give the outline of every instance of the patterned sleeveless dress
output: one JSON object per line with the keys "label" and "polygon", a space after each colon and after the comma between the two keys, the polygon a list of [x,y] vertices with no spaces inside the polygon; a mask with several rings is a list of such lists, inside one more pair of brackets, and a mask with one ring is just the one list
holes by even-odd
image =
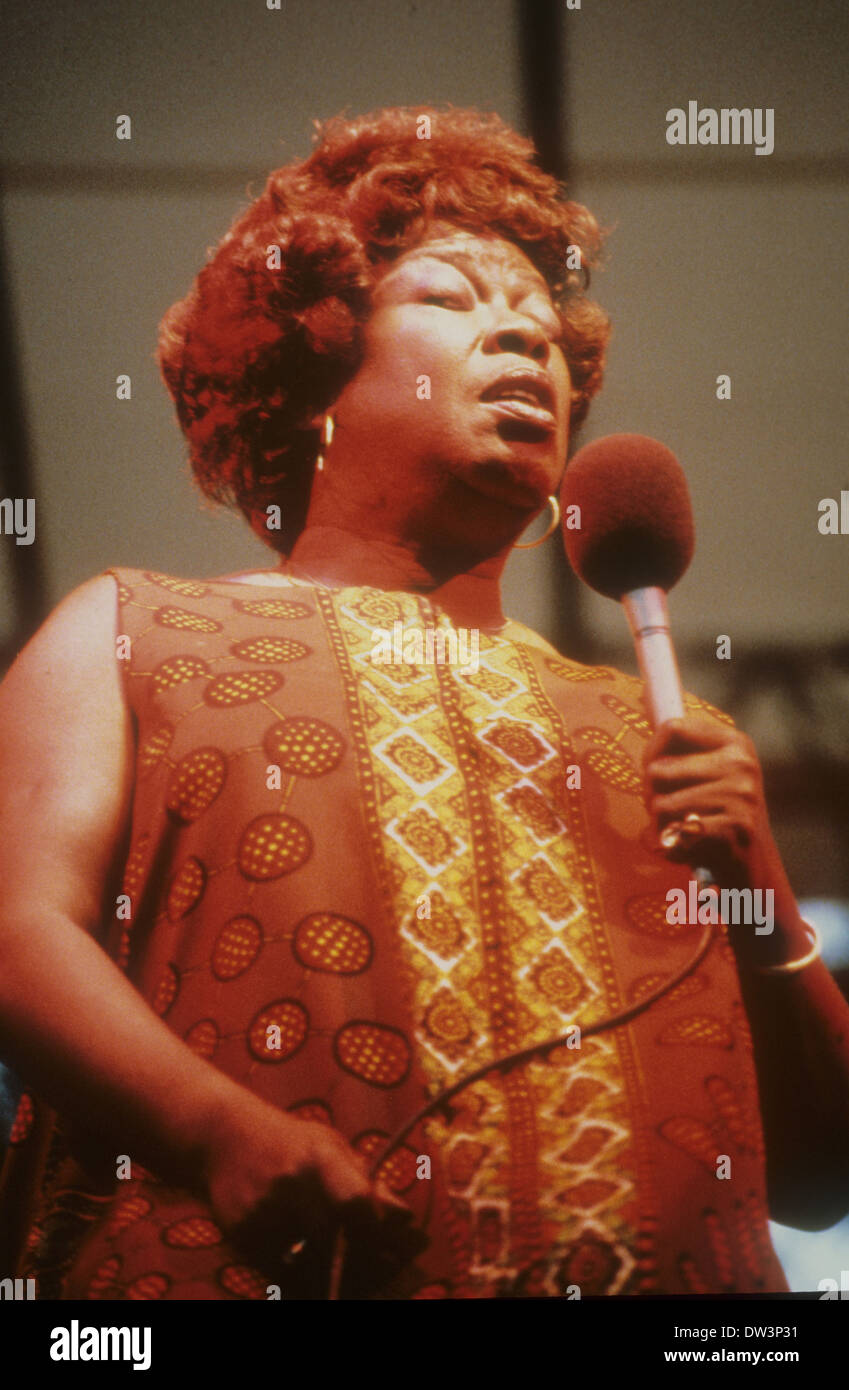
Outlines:
{"label": "patterned sleeveless dress", "polygon": [[[428,1099],[493,1058],[607,1017],[672,979],[692,954],[698,928],[667,923],[667,889],[687,886],[688,870],[670,865],[654,850],[642,793],[642,750],[650,732],[639,680],[567,660],[518,623],[481,637],[478,663],[374,660],[376,631],[451,631],[448,616],[418,596],[363,587],[327,588],[261,572],[249,580],[198,581],[118,568],[117,653],[138,732],[130,846],[120,896],[100,940],[152,1007],[195,1053],[282,1109],[335,1126],[370,1160]],[[775,1291],[788,1288],[767,1231],[764,1154],[751,1043],[731,949],[720,927],[698,969],[628,1023],[585,1039],[474,1083],[408,1135],[380,1170],[431,1239],[428,1250],[377,1297],[395,1298]],[[218,1227],[201,1199],[136,1166],[117,1178],[114,1154],[97,1163],[55,1113],[27,1092],[18,1107],[0,1202],[17,1274],[36,1278],[39,1298],[266,1299],[270,1281]]]}

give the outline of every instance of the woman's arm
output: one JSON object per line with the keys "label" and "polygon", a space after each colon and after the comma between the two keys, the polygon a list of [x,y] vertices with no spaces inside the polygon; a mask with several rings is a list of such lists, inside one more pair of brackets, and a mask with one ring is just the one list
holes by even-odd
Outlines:
{"label": "woman's arm", "polygon": [[83,586],[62,603],[13,665],[0,692],[0,1050],[23,1079],[56,1107],[141,1163],[186,1171],[197,1164],[195,1146],[226,1081],[167,1029],[93,938],[109,908],[104,900],[128,826],[133,764],[133,737],[115,652],[115,584],[104,576]]}
{"label": "woman's arm", "polygon": [[796,974],[763,974],[757,967],[802,959],[811,947],[769,826],[758,759],[751,741],[741,732],[692,715],[661,728],[646,749],[649,807],[659,828],[691,811],[700,814],[705,835],[684,849],[670,851],[669,858],[709,867],[720,887],[773,889],[773,933],[756,934],[754,925],[737,924],[729,929],[752,1036],[767,1154],[767,1177],[771,1216],[778,1221],[808,1229],[822,1229],[838,1221],[849,1209],[849,1006],[822,961],[814,961]]}
{"label": "woman's arm", "polygon": [[124,1154],[163,1177],[199,1189],[226,1230],[263,1214],[263,1224],[297,1240],[311,1223],[324,1229],[340,1206],[366,1203],[381,1230],[378,1236],[359,1212],[357,1229],[368,1239],[405,1244],[388,1233],[406,1209],[384,1186],[370,1183],[365,1162],[331,1127],[297,1119],[267,1103],[191,1051],[152,1010],[92,936],[115,904],[105,901],[126,843],[134,764],[133,732],[115,653],[115,582],[103,576],[77,589],[55,612],[16,661],[0,692],[0,1052],[27,1084],[99,1142],[108,1156]]}

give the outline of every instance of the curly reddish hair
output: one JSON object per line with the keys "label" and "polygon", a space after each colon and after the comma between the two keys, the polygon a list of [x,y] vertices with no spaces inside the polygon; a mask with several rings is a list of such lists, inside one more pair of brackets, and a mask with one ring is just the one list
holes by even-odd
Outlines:
{"label": "curly reddish hair", "polygon": [[[285,554],[304,525],[319,440],[316,417],[328,408],[360,365],[363,326],[370,313],[372,289],[385,265],[425,237],[432,222],[447,222],[465,230],[498,235],[519,246],[545,278],[562,323],[562,343],[573,382],[572,426],[579,425],[601,383],[610,324],[604,311],[586,296],[590,269],[598,264],[602,235],[595,218],[581,205],[567,200],[559,182],[536,166],[534,146],[497,116],[467,109],[387,108],[351,120],[342,115],[316,125],[312,155],[271,172],[262,195],[240,215],[198,275],[188,295],[169,309],[160,326],[158,360],[188,443],[195,478],[208,498],[241,508],[259,536]],[[282,529],[268,529],[266,509],[271,502],[281,506]],[[567,271],[567,247],[580,247],[582,271]],[[420,138],[424,115],[430,119],[430,138]],[[280,268],[272,267],[277,246]]]}

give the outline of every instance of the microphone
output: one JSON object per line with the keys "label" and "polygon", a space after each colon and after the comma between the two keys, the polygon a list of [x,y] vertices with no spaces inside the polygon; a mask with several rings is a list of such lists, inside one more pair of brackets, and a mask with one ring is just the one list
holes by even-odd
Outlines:
{"label": "microphone", "polygon": [[[654,727],[684,715],[682,691],[670,630],[666,594],[686,571],[694,551],[694,528],[689,492],[683,470],[672,452],[658,441],[637,434],[617,434],[598,439],[580,449],[569,463],[561,487],[564,544],[570,564],[581,579],[598,592],[622,602],[635,643]],[[666,826],[660,841],[668,849],[683,844],[692,828],[685,823]],[[574,505],[580,507],[580,529],[570,529],[565,520]],[[696,869],[696,878],[704,886],[712,880],[708,870]]]}
{"label": "microphone", "polygon": [[640,670],[644,680],[654,726],[684,715],[680,679],[670,633],[666,594],[686,571],[694,550],[694,528],[689,493],[683,470],[672,452],[657,441],[637,434],[617,434],[598,439],[580,449],[568,465],[561,489],[562,514],[567,518],[569,506],[580,506],[581,528],[576,530],[562,524],[567,557],[579,577],[596,591],[622,602],[635,643]]}

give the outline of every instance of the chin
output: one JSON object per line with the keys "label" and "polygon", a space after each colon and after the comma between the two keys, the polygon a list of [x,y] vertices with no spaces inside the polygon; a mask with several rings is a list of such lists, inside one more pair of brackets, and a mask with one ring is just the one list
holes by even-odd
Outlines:
{"label": "chin", "polygon": [[542,461],[521,460],[514,457],[502,460],[489,460],[464,472],[463,480],[476,491],[493,500],[524,511],[542,509],[556,486],[550,467],[546,467]]}

